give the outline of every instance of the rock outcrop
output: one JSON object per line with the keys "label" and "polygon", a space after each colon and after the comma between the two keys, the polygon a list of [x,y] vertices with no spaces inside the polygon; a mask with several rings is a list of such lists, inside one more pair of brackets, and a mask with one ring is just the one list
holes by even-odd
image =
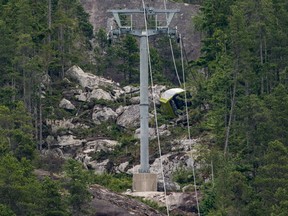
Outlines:
{"label": "rock outcrop", "polygon": [[114,193],[98,185],[92,185],[90,188],[91,194],[92,192],[93,198],[91,204],[92,207],[96,209],[95,216],[127,216],[132,215],[145,216],[149,215],[150,216],[159,216],[166,215],[148,206],[143,203],[131,198],[126,195],[122,195]]}
{"label": "rock outcrop", "polygon": [[78,123],[73,123],[74,119],[73,118],[71,119],[66,119],[56,120],[46,119],[46,125],[51,127],[51,130],[53,134],[57,133],[57,131],[62,129],[69,130],[77,128],[88,128],[90,127],[84,124]]}
{"label": "rock outcrop", "polygon": [[136,197],[141,197],[145,199],[146,200],[151,200],[159,204],[159,206],[166,207],[168,207],[169,211],[172,215],[179,215],[194,216],[198,215],[197,212],[197,205],[195,199],[195,194],[194,192],[184,193],[171,192],[166,194],[166,196],[164,192],[127,192],[123,194],[125,194]]}
{"label": "rock outcrop", "polygon": [[113,86],[117,86],[117,84],[111,80],[106,79],[102,77],[96,76],[96,75],[84,72],[81,68],[77,66],[74,66],[67,70],[66,75],[76,80],[82,87],[83,88],[87,88],[92,89],[97,88],[100,86],[104,87]]}
{"label": "rock outcrop", "polygon": [[[63,158],[72,157],[82,162],[85,167],[99,174],[106,173],[121,173],[130,174],[137,173],[139,169],[139,151],[128,153],[128,148],[135,149],[135,145],[139,145],[140,129],[140,115],[139,96],[140,92],[139,87],[130,86],[126,86],[122,88],[115,82],[84,72],[79,66],[74,66],[65,73],[70,79],[65,81],[72,87],[68,89],[63,89],[62,99],[59,103],[60,110],[67,113],[66,118],[60,119],[46,119],[45,124],[49,133],[45,132],[47,136],[42,139],[46,141],[44,144],[55,156]],[[197,157],[197,152],[191,151],[191,147],[194,147],[200,141],[196,139],[177,138],[172,136],[176,122],[168,122],[158,127],[159,136],[165,138],[165,142],[166,152],[159,158],[155,152],[150,156],[150,173],[157,173],[158,183],[158,191],[164,191],[164,182],[169,195],[169,207],[171,211],[177,211],[177,214],[186,215],[185,211],[195,212],[195,198],[193,193],[191,194],[191,186],[183,189],[173,179],[173,174],[184,167],[188,168],[195,165],[190,155]],[[116,194],[113,199],[110,192],[98,186],[94,186],[100,190],[94,192],[94,205],[98,207],[96,215],[132,215],[136,213],[141,215],[136,208],[144,207],[122,197],[117,201]],[[161,93],[166,90],[166,86],[154,86],[153,96],[149,88],[149,99],[151,112],[149,118],[149,122],[154,123],[152,112],[154,108],[152,101],[153,97],[158,108]],[[151,127],[149,129],[149,137],[152,143],[157,138],[156,129]],[[143,209],[143,215],[162,215],[159,213],[146,207]],[[163,195],[148,198],[161,203],[163,199]],[[137,207],[133,208],[122,206],[122,202],[130,202]],[[110,135],[111,128],[114,128],[113,135]],[[162,174],[161,168],[163,168],[164,180]],[[124,132],[129,132],[128,137]],[[104,207],[109,209],[106,209],[101,212]],[[111,158],[106,156],[110,154]],[[175,191],[179,192],[174,194]]]}
{"label": "rock outcrop", "polygon": [[115,146],[119,143],[118,142],[114,140],[102,139],[97,139],[99,140],[95,140],[87,142],[84,148],[83,149],[83,153],[86,154],[98,152],[102,151],[106,152],[114,150]]}
{"label": "rock outcrop", "polygon": [[103,122],[112,121],[112,122],[116,120],[117,116],[118,116],[116,112],[114,112],[111,108],[107,107],[95,106],[93,109],[92,119],[94,123],[98,125],[102,123]]}
{"label": "rock outcrop", "polygon": [[64,99],[61,100],[59,106],[61,108],[63,108],[69,110],[75,110],[75,106],[68,100],[64,98]]}
{"label": "rock outcrop", "polygon": [[[183,42],[185,50],[185,54],[189,61],[197,59],[200,55],[201,35],[195,28],[191,19],[199,13],[200,5],[179,3],[176,3],[172,1],[167,1],[167,9],[179,9],[180,13],[176,15],[172,21],[171,26],[177,26],[178,31],[183,37]],[[141,1],[129,0],[122,1],[116,0],[81,0],[82,5],[83,5],[85,10],[90,16],[90,21],[94,28],[94,31],[97,32],[100,28],[104,28],[108,32],[114,23],[112,13],[107,13],[108,10],[115,9],[125,8],[134,9],[143,7]],[[163,0],[146,0],[145,2],[151,7],[164,9],[164,5]],[[187,24],[190,19],[191,25]]]}
{"label": "rock outcrop", "polygon": [[[79,83],[82,88],[77,91],[79,92],[75,92],[75,98],[79,101],[85,102],[86,101],[91,101],[92,99],[113,101],[119,98],[121,94],[125,93],[124,92],[119,86],[119,84],[111,80],[100,77],[90,73],[85,73],[81,68],[77,66],[74,66],[67,70],[66,75],[74,80]],[[110,92],[107,91],[108,88]]]}
{"label": "rock outcrop", "polygon": [[139,122],[140,116],[140,110],[139,105],[133,105],[131,106],[127,106],[123,108],[123,112],[122,113],[117,119],[117,124],[123,127],[128,128],[132,128],[139,127],[140,125],[140,120]]}
{"label": "rock outcrop", "polygon": [[86,140],[77,139],[75,136],[71,135],[65,135],[63,136],[59,136],[57,137],[58,145],[62,147],[68,146],[71,147],[78,147],[83,146],[84,143],[86,143]]}

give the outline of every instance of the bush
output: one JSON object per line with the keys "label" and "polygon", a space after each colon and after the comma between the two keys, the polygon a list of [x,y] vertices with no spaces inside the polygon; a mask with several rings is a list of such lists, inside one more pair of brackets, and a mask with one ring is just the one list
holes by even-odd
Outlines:
{"label": "bush", "polygon": [[173,180],[180,184],[182,186],[192,183],[193,183],[193,174],[192,170],[190,170],[183,168],[179,168],[181,169],[177,169],[176,172],[173,173]]}
{"label": "bush", "polygon": [[103,186],[113,191],[117,192],[121,192],[126,191],[126,190],[131,188],[132,186],[132,178],[130,175],[126,174],[113,174],[103,173],[105,174],[100,174],[93,176],[93,183],[95,183]]}

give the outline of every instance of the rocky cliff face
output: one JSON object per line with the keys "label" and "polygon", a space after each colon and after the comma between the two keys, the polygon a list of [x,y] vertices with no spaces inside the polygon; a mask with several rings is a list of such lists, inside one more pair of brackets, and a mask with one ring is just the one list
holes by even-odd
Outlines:
{"label": "rocky cliff face", "polygon": [[[102,173],[107,172],[132,174],[138,172],[140,159],[139,158],[139,88],[131,86],[122,87],[111,80],[84,72],[81,68],[74,66],[66,72],[65,82],[69,83],[69,89],[63,88],[62,93],[62,97],[59,101],[59,108],[68,113],[71,116],[58,119],[45,119],[47,129],[44,146],[48,147],[43,151],[52,152],[59,157],[72,157],[82,162],[87,169],[94,170],[95,173]],[[151,172],[158,174],[158,190],[163,192],[163,183],[165,178],[166,188],[169,191],[179,191],[175,195],[171,196],[171,211],[180,208],[184,209],[185,204],[190,196],[192,204],[191,209],[185,210],[195,212],[195,200],[193,192],[182,196],[178,194],[183,188],[173,180],[173,173],[184,168],[188,168],[195,165],[188,154],[193,156],[195,160],[197,155],[190,151],[192,146],[195,150],[200,143],[198,139],[187,140],[185,137],[180,137],[173,133],[175,129],[176,123],[172,121],[169,123],[159,125],[159,134],[164,148],[162,158],[159,157],[155,128],[150,128],[151,155],[150,160],[151,168]],[[165,86],[155,86],[154,96],[159,107],[159,99],[161,94],[166,88]],[[151,89],[150,90],[150,104],[153,108]],[[151,109],[151,117],[150,122],[153,123],[153,109]],[[164,176],[164,180],[161,171],[161,160],[163,166]],[[130,134],[127,141],[126,133]],[[117,132],[116,136],[112,134]]]}
{"label": "rocky cliff face", "polygon": [[93,198],[91,204],[92,207],[96,209],[96,212],[95,216],[125,216],[134,215],[143,216],[147,215],[152,216],[158,216],[165,215],[154,209],[132,198],[127,196],[114,193],[98,185],[92,185],[90,188]]}
{"label": "rocky cliff face", "polygon": [[[199,5],[195,5],[180,3],[176,3],[167,1],[167,9],[179,9],[180,13],[176,15],[172,21],[171,26],[177,26],[178,31],[183,37],[183,42],[185,49],[185,53],[188,60],[194,60],[198,58],[200,54],[200,49],[201,37],[200,33],[196,31],[192,21],[192,19],[199,11]],[[90,21],[94,28],[95,32],[102,28],[106,29],[108,33],[110,29],[111,24],[113,24],[113,18],[112,14],[107,12],[108,10],[115,9],[133,9],[142,8],[142,1],[130,0],[121,1],[117,0],[81,0],[85,10],[90,16]],[[146,0],[145,3],[151,7],[164,9],[164,0]]]}

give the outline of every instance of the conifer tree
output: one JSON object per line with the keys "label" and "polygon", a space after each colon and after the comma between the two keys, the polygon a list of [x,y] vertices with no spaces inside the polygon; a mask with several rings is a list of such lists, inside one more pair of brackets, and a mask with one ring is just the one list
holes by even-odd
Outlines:
{"label": "conifer tree", "polygon": [[273,213],[273,205],[280,214],[279,215],[284,213],[284,209],[288,206],[284,203],[287,202],[285,195],[282,193],[288,190],[288,164],[288,160],[287,156],[288,152],[287,148],[280,141],[274,141],[269,143],[268,150],[267,148],[266,154],[261,162],[261,165],[258,170],[258,175],[255,180],[255,184],[257,189],[258,195],[261,199],[261,209],[263,210],[263,214],[267,214],[268,215]]}

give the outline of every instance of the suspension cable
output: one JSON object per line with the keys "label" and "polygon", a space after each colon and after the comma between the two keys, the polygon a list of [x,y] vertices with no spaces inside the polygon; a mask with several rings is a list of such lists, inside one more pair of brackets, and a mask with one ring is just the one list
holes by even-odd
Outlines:
{"label": "suspension cable", "polygon": [[[189,117],[187,101],[187,96],[185,78],[184,60],[183,55],[183,43],[181,35],[180,36],[180,40],[181,58],[182,71],[183,79],[183,84],[185,99],[186,116],[187,120],[188,135],[190,146],[189,145],[190,151],[192,150],[191,137],[191,133],[189,121]],[[192,155],[190,155],[190,156],[192,160],[192,168],[194,185],[195,195],[197,205],[198,215],[200,216],[200,210],[198,196],[196,181],[195,171],[194,162]],[[181,84],[178,73],[175,61],[175,59],[172,45],[171,38],[169,38],[169,39],[171,50],[172,55],[175,68],[175,73],[176,71],[177,77],[180,85],[181,87]],[[164,6],[165,10],[167,9],[167,5],[166,0],[164,0]],[[166,20],[167,18],[167,13],[166,15]]]}
{"label": "suspension cable", "polygon": [[[165,198],[165,202],[167,214],[169,216],[169,207],[167,197],[167,192],[165,180],[163,164],[162,157],[162,153],[161,148],[159,131],[157,114],[156,105],[154,94],[154,89],[153,78],[152,69],[150,52],[148,35],[147,34],[146,40],[147,38],[147,43],[148,61],[150,74],[151,84],[151,90],[153,102],[154,113],[155,123],[157,138],[160,160],[160,167],[163,180],[163,185]],[[146,8],[144,0],[142,0],[144,15],[144,17],[145,29],[148,34],[148,28],[146,17]]]}
{"label": "suspension cable", "polygon": [[184,90],[185,101],[186,113],[188,132],[189,144],[190,152],[191,152],[190,156],[192,160],[192,169],[193,175],[194,187],[196,202],[197,206],[198,216],[200,216],[200,210],[198,196],[196,180],[194,162],[194,160],[192,156],[192,147],[190,127],[189,121],[189,117],[187,101],[186,83],[185,80],[185,72],[183,56],[183,47],[182,38],[180,34],[180,42],[181,60],[182,67],[183,83],[183,87],[185,91]]}
{"label": "suspension cable", "polygon": [[[178,70],[176,64],[175,57],[173,49],[172,42],[171,38],[169,38],[170,47],[173,61],[175,71],[179,84],[180,87],[182,85],[179,77]],[[167,13],[166,16],[167,18]]]}
{"label": "suspension cable", "polygon": [[[170,37],[169,36],[169,41],[171,53],[173,61],[173,63],[174,67],[178,82],[179,82],[179,86],[181,86],[182,85],[180,79],[178,72],[177,66],[176,64],[174,52],[172,44],[172,41]],[[164,9],[167,10],[167,5],[166,0],[164,0]],[[166,14],[165,12],[166,18],[167,21],[168,19],[167,12]]]}

